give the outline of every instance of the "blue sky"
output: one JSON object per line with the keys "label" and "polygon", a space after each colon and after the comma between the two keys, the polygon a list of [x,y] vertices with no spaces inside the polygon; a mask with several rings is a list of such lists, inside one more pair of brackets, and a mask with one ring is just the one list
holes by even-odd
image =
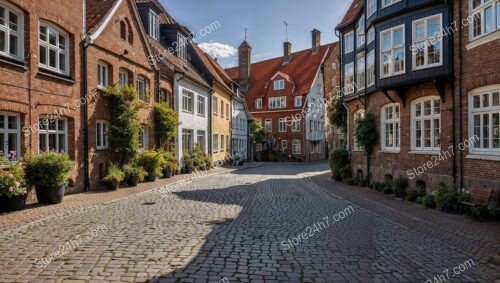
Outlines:
{"label": "blue sky", "polygon": [[[255,0],[248,1],[234,0],[160,0],[169,13],[179,22],[189,28],[196,36],[196,41],[203,44],[204,50],[210,50],[211,55],[218,54],[219,62],[224,67],[237,66],[237,56],[236,49],[244,39],[244,29],[248,28],[248,41],[252,47],[252,61],[256,62],[280,56],[284,53],[282,45],[285,39],[285,29],[283,21],[288,22],[288,38],[292,45],[292,51],[304,50],[311,47],[311,30],[315,28],[321,31],[322,44],[338,41],[333,28],[339,23],[351,2],[350,0]],[[216,22],[211,28],[207,28],[208,33],[199,31]]]}

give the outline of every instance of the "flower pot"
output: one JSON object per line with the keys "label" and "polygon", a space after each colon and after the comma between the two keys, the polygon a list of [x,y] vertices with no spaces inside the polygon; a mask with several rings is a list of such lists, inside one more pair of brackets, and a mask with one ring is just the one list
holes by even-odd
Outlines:
{"label": "flower pot", "polygon": [[117,190],[119,186],[120,182],[116,180],[112,181],[108,183],[108,188],[111,190]]}
{"label": "flower pot", "polygon": [[6,196],[4,196],[0,197],[0,210],[3,211],[14,211],[23,210],[25,206],[27,198],[27,194],[25,195],[21,195],[10,198]]}
{"label": "flower pot", "polygon": [[174,170],[167,168],[162,171],[163,173],[163,178],[171,178],[172,176],[172,171]]}
{"label": "flower pot", "polygon": [[128,185],[131,186],[136,187],[138,184],[139,180],[139,176],[130,176],[127,181]]}
{"label": "flower pot", "polygon": [[61,203],[63,199],[65,190],[65,185],[63,185],[57,188],[42,188],[35,186],[36,193],[37,197],[39,203],[52,204],[54,204]]}
{"label": "flower pot", "polygon": [[148,173],[148,175],[146,177],[146,181],[149,182],[153,182],[155,181],[157,176],[153,173]]}

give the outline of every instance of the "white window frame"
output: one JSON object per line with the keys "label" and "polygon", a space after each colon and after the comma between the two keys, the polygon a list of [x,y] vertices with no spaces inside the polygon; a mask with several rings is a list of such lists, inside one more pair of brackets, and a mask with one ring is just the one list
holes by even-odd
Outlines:
{"label": "white window frame", "polygon": [[283,149],[287,149],[288,143],[288,141],[286,140],[282,140],[281,143],[281,148]]}
{"label": "white window frame", "polygon": [[386,8],[387,7],[391,6],[401,1],[402,0],[382,0],[382,9]]}
{"label": "white window frame", "polygon": [[144,77],[139,75],[138,77],[137,75],[136,89],[138,94],[138,98],[140,101],[147,102],[147,81]]}
{"label": "white window frame", "polygon": [[[426,96],[412,101],[411,106],[411,150],[417,152],[421,152],[438,153],[441,149],[441,131],[442,127],[441,118],[441,113],[442,103],[439,96]],[[431,147],[425,147],[424,132],[424,121],[430,121],[430,136],[429,136]],[[417,148],[417,122],[420,122],[422,134],[421,133],[420,142],[421,146]],[[431,101],[431,115],[425,115],[424,105],[425,101]],[[435,122],[436,118],[439,122],[439,132],[438,137],[435,136]],[[440,114],[435,114],[435,101],[439,101],[440,107]],[[417,104],[421,104],[421,113],[419,117],[416,116],[416,108]],[[439,146],[435,146],[436,138],[439,140]]]}
{"label": "white window frame", "polygon": [[224,152],[225,148],[225,136],[221,134],[220,137],[220,152]]}
{"label": "white window frame", "polygon": [[197,130],[197,143],[199,143],[201,151],[204,152],[206,152],[206,132],[202,130]]}
{"label": "white window frame", "polygon": [[184,128],[181,133],[182,135],[182,151],[183,153],[186,149],[190,154],[193,151],[194,147],[194,130],[192,129],[188,129]]}
{"label": "white window frame", "polygon": [[[493,105],[494,100],[494,96],[498,95],[500,101],[500,84],[496,84],[479,88],[471,91],[469,94],[469,108],[468,112],[469,122],[469,129],[470,153],[491,156],[500,156],[500,146],[497,148],[494,147],[494,135],[495,129],[493,121],[493,115],[500,115],[500,105]],[[485,148],[484,143],[485,129],[484,120],[487,115],[489,124],[487,127],[488,141],[488,146]],[[479,133],[475,131],[474,119],[478,114],[480,118]],[[479,107],[474,107],[474,98],[479,97]],[[487,98],[487,106],[485,106],[485,98]],[[500,128],[495,130],[500,132]]]}
{"label": "white window frame", "polygon": [[365,66],[366,60],[365,53],[363,52],[359,54],[358,55],[356,59],[356,83],[357,91],[364,90],[365,88],[366,73]]}
{"label": "white window frame", "polygon": [[302,105],[302,97],[300,96],[296,96],[294,99],[294,106],[297,107],[301,107]]}
{"label": "white window frame", "polygon": [[149,10],[149,35],[155,39],[158,40],[159,38],[160,29],[159,24],[159,15],[152,10]]}
{"label": "white window frame", "polygon": [[212,112],[214,115],[218,115],[218,98],[215,96],[213,96],[212,99]]}
{"label": "white window frame", "polygon": [[286,96],[282,96],[280,97],[272,97],[268,99],[269,109],[279,109],[286,108]]}
{"label": "white window frame", "polygon": [[[401,143],[401,107],[399,103],[393,103],[385,105],[381,108],[380,116],[381,120],[381,145],[382,151],[399,152]],[[387,137],[386,132],[387,134],[387,128],[390,124],[392,127],[393,132],[391,140],[393,146],[388,145],[386,142]],[[391,109],[392,113],[392,117],[387,117],[387,109]]]}
{"label": "white window frame", "polygon": [[[498,13],[500,13],[500,7],[499,5],[500,1],[490,0],[481,0],[481,4],[477,7],[473,8],[473,0],[469,0],[469,14],[471,18],[472,16],[473,21],[469,23],[470,27],[469,31],[470,35],[470,42],[483,37],[496,31],[500,30],[500,24],[498,21]],[[491,8],[492,26],[492,31],[486,31],[485,9]],[[477,19],[476,15],[480,15],[481,31],[479,35],[475,36],[474,37],[475,22],[473,22]]]}
{"label": "white window frame", "polygon": [[[367,67],[366,72],[366,77],[367,87],[370,87],[374,85],[375,83],[375,50],[373,50],[369,52],[366,58]],[[370,63],[371,60],[372,63]]]}
{"label": "white window frame", "polygon": [[[354,112],[353,117],[353,133],[356,126],[357,121],[360,119],[364,118],[366,114],[366,111],[363,109],[359,109],[358,111]],[[354,141],[353,147],[353,151],[363,151],[363,147],[359,146],[357,142],[357,140],[355,136],[353,136],[353,143]]]}
{"label": "white window frame", "polygon": [[262,107],[262,98],[258,98],[260,99],[256,99],[255,106],[256,104],[256,109],[261,109]]}
{"label": "white window frame", "polygon": [[358,49],[364,45],[366,40],[365,35],[365,21],[364,14],[362,14],[356,26],[356,48]]}
{"label": "white window frame", "polygon": [[270,118],[268,118],[264,120],[264,130],[267,132],[272,132],[272,119]]}
{"label": "white window frame", "polygon": [[197,115],[203,117],[205,117],[206,111],[205,112],[206,106],[206,100],[204,96],[198,95],[197,98]]}
{"label": "white window frame", "polygon": [[375,40],[375,28],[376,27],[372,26],[368,29],[367,36],[367,44],[369,44]]}
{"label": "white window frame", "polygon": [[213,153],[217,153],[219,151],[218,144],[218,134],[213,134],[212,151]]}
{"label": "white window frame", "polygon": [[287,131],[287,118],[279,118],[279,132],[281,132],[282,133]]}
{"label": "white window frame", "polygon": [[[44,21],[39,21],[38,38],[38,49],[39,65],[41,68],[65,75],[69,75],[69,58],[70,56],[69,51],[70,39],[68,33],[59,28],[52,24]],[[54,51],[56,55],[55,60],[56,67],[50,66],[50,50]],[[46,49],[45,51],[46,59],[46,64],[41,62],[41,56],[39,56],[42,47]],[[49,34],[52,33],[56,34],[56,45],[49,43],[50,38]],[[46,29],[45,41],[41,39],[41,34],[40,30],[42,27]],[[61,68],[60,55],[64,55],[64,70]],[[65,39],[65,43],[64,48],[61,48],[60,43],[60,39],[61,37]]]}
{"label": "white window frame", "polygon": [[301,141],[296,139],[294,140],[292,140],[292,154],[296,155],[301,154]]}
{"label": "white window frame", "polygon": [[354,51],[354,31],[347,32],[349,33],[344,34],[344,54],[348,54]]}
{"label": "white window frame", "polygon": [[106,63],[101,61],[96,65],[98,66],[98,70],[97,74],[98,78],[98,88],[105,88],[109,86],[109,65]]}
{"label": "white window frame", "polygon": [[[109,147],[109,122],[104,120],[97,120],[96,123],[96,149],[99,150],[107,150]],[[99,138],[101,142],[99,144]]]}
{"label": "white window frame", "polygon": [[[0,51],[0,55],[24,61],[24,13],[20,10],[14,6],[5,1],[1,1],[0,5],[4,10],[4,25],[0,24],[0,31],[3,31],[5,34],[5,51]],[[17,36],[17,52],[13,54],[9,52],[11,47],[10,36]],[[17,30],[12,29],[10,26],[10,13],[14,14],[18,17]]]}
{"label": "white window frame", "polygon": [[285,88],[285,86],[284,79],[279,79],[281,80],[275,80],[274,83],[274,90],[281,90]]}
{"label": "white window frame", "polygon": [[[435,67],[443,65],[443,57],[442,24],[442,14],[437,14],[435,15],[416,20],[412,22],[412,48],[416,49],[418,44],[420,43],[425,45],[424,54],[424,64],[420,66],[417,66],[417,55],[412,49],[412,69],[417,70]],[[436,63],[430,64],[428,63],[429,49],[433,40],[440,45],[440,61]],[[435,36],[427,37],[428,21],[438,19],[439,19],[439,36]],[[416,36],[416,25],[424,23],[424,34],[426,37],[417,41],[415,38]]]}
{"label": "white window frame", "polygon": [[[18,159],[21,155],[21,133],[20,118],[20,114],[8,112],[0,111],[0,117],[4,122],[4,128],[0,128],[0,133],[4,133],[4,140],[0,140],[0,150],[3,151],[3,157],[7,157],[11,149],[8,148],[8,134],[16,134],[16,149],[15,149]],[[16,129],[9,129],[8,124],[8,117],[16,117]]]}
{"label": "white window frame", "polygon": [[125,69],[120,69],[119,72],[119,85],[122,89],[129,84],[128,71],[124,70]]}
{"label": "white window frame", "polygon": [[[386,78],[406,73],[406,50],[405,41],[406,43],[405,34],[405,24],[393,27],[380,32],[380,78]],[[395,50],[403,48],[403,70],[395,73],[394,69],[396,63],[394,59]],[[391,60],[390,59],[391,64],[388,74],[384,74],[384,66],[383,53],[390,52]],[[402,34],[403,40],[402,45],[394,46],[394,32],[402,28]],[[383,36],[386,32],[391,34],[391,48],[386,50],[383,49]]]}
{"label": "white window frame", "polygon": [[[47,152],[51,150],[49,147],[49,135],[54,135],[57,137],[55,138],[56,146],[55,151],[60,153],[61,149],[66,153],[68,152],[68,120],[65,118],[58,118],[56,119],[48,117],[39,117],[39,123],[41,120],[46,121],[54,121],[55,125],[55,129],[53,130],[48,129],[48,124],[43,127],[39,124],[38,137],[38,147],[39,151],[45,151]],[[64,134],[64,144],[65,142],[64,148],[60,148],[59,141],[59,136]],[[44,137],[47,148],[43,149],[40,148],[40,141]],[[59,130],[59,123],[64,123],[64,130]]]}
{"label": "white window frame", "polygon": [[178,57],[184,60],[185,61],[187,61],[187,40],[184,36],[179,34],[178,37],[178,42],[173,44],[174,45],[178,45],[175,47],[177,51]]}
{"label": "white window frame", "polygon": [[182,111],[186,113],[190,113],[193,114],[194,110],[194,92],[190,91],[186,89],[183,89],[182,92]]}
{"label": "white window frame", "polygon": [[350,63],[345,64],[344,69],[344,86],[345,94],[350,94],[354,92],[354,88],[355,80],[354,82],[355,77],[354,70],[354,62],[350,62]]}
{"label": "white window frame", "polygon": [[141,125],[141,130],[139,133],[139,140],[138,149],[140,150],[144,150],[148,148],[149,129],[148,126],[144,125]]}
{"label": "white window frame", "polygon": [[378,0],[367,0],[367,18],[368,18],[376,12],[377,8],[377,4]]}
{"label": "white window frame", "polygon": [[292,122],[291,129],[292,127],[292,132],[300,132],[300,119],[292,118]]}

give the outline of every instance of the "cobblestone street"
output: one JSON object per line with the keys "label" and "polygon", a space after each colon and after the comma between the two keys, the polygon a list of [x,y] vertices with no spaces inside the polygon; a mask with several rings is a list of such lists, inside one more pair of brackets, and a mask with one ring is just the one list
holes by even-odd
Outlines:
{"label": "cobblestone street", "polygon": [[[465,241],[457,241],[443,235],[442,240],[435,236],[465,232],[452,230],[454,226],[442,227],[443,217],[429,218],[416,214],[412,217],[427,221],[433,232],[418,233],[399,219],[394,219],[385,211],[378,211],[369,204],[347,196],[336,197],[335,183],[324,181],[322,174],[326,173],[327,163],[300,165],[284,163],[280,164],[265,164],[259,167],[211,176],[103,204],[97,204],[62,213],[15,228],[8,228],[0,233],[0,282],[217,282],[226,278],[230,282],[422,282],[449,271],[449,282],[493,282],[500,277],[499,267],[488,262],[486,247],[493,255],[499,248],[500,234],[498,225],[487,223],[476,223],[466,226],[491,233],[475,242],[474,237],[464,237]],[[475,263],[459,274],[454,274],[452,270],[470,259]],[[354,211],[338,221],[333,216],[351,206]],[[309,228],[322,221],[329,223],[315,230]],[[392,214],[397,214],[402,205],[411,205],[399,202]]]}

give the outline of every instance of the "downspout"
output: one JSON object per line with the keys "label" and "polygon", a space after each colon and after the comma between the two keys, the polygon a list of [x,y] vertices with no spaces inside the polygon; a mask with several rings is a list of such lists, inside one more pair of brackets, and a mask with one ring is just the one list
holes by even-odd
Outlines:
{"label": "downspout", "polygon": [[[462,42],[462,25],[458,25],[459,27],[459,45],[458,43],[459,51],[459,76],[458,80],[459,86],[459,124],[460,122],[459,134],[460,140],[463,140],[463,114],[462,116],[463,110],[463,86],[462,82],[463,76],[463,51],[461,46]],[[460,151],[460,188],[463,188],[463,151]],[[463,11],[462,4],[462,0],[459,0],[459,17],[461,20]]]}
{"label": "downspout", "polygon": [[[83,103],[83,120],[84,148],[84,191],[87,192],[90,190],[89,165],[89,145],[88,122],[88,103]],[[83,0],[83,36],[84,40],[82,42],[82,72],[81,76],[82,84],[82,97],[85,97],[88,91],[87,78],[87,49],[90,44],[90,39],[87,34],[86,25],[86,0]]]}
{"label": "downspout", "polygon": [[[454,76],[448,76],[449,80],[452,99],[452,145],[455,150],[456,148],[456,123],[455,116],[456,118],[455,99],[455,85]],[[455,154],[453,154],[452,159],[452,167],[453,183],[456,184],[457,182],[457,158]],[[454,48],[450,48],[451,50],[449,57],[450,62],[451,70],[454,70]],[[449,4],[447,3],[450,14],[450,22],[454,22],[453,19],[453,3]],[[452,46],[455,38],[451,33],[451,40],[449,41]],[[460,44],[456,45],[460,47]]]}
{"label": "downspout", "polygon": [[32,61],[31,63],[32,57],[32,52],[29,52],[28,57],[28,112],[29,120],[28,125],[30,126],[29,133],[29,151],[33,150],[32,145],[33,147],[32,141],[33,137],[33,133],[32,128],[30,125],[32,125]]}
{"label": "downspout", "polygon": [[209,92],[208,102],[207,102],[209,106],[209,113],[207,113],[207,116],[209,116],[208,123],[207,144],[208,142],[207,148],[208,154],[212,155],[212,120],[213,116],[212,109],[212,96],[215,91],[214,89],[210,89]]}

